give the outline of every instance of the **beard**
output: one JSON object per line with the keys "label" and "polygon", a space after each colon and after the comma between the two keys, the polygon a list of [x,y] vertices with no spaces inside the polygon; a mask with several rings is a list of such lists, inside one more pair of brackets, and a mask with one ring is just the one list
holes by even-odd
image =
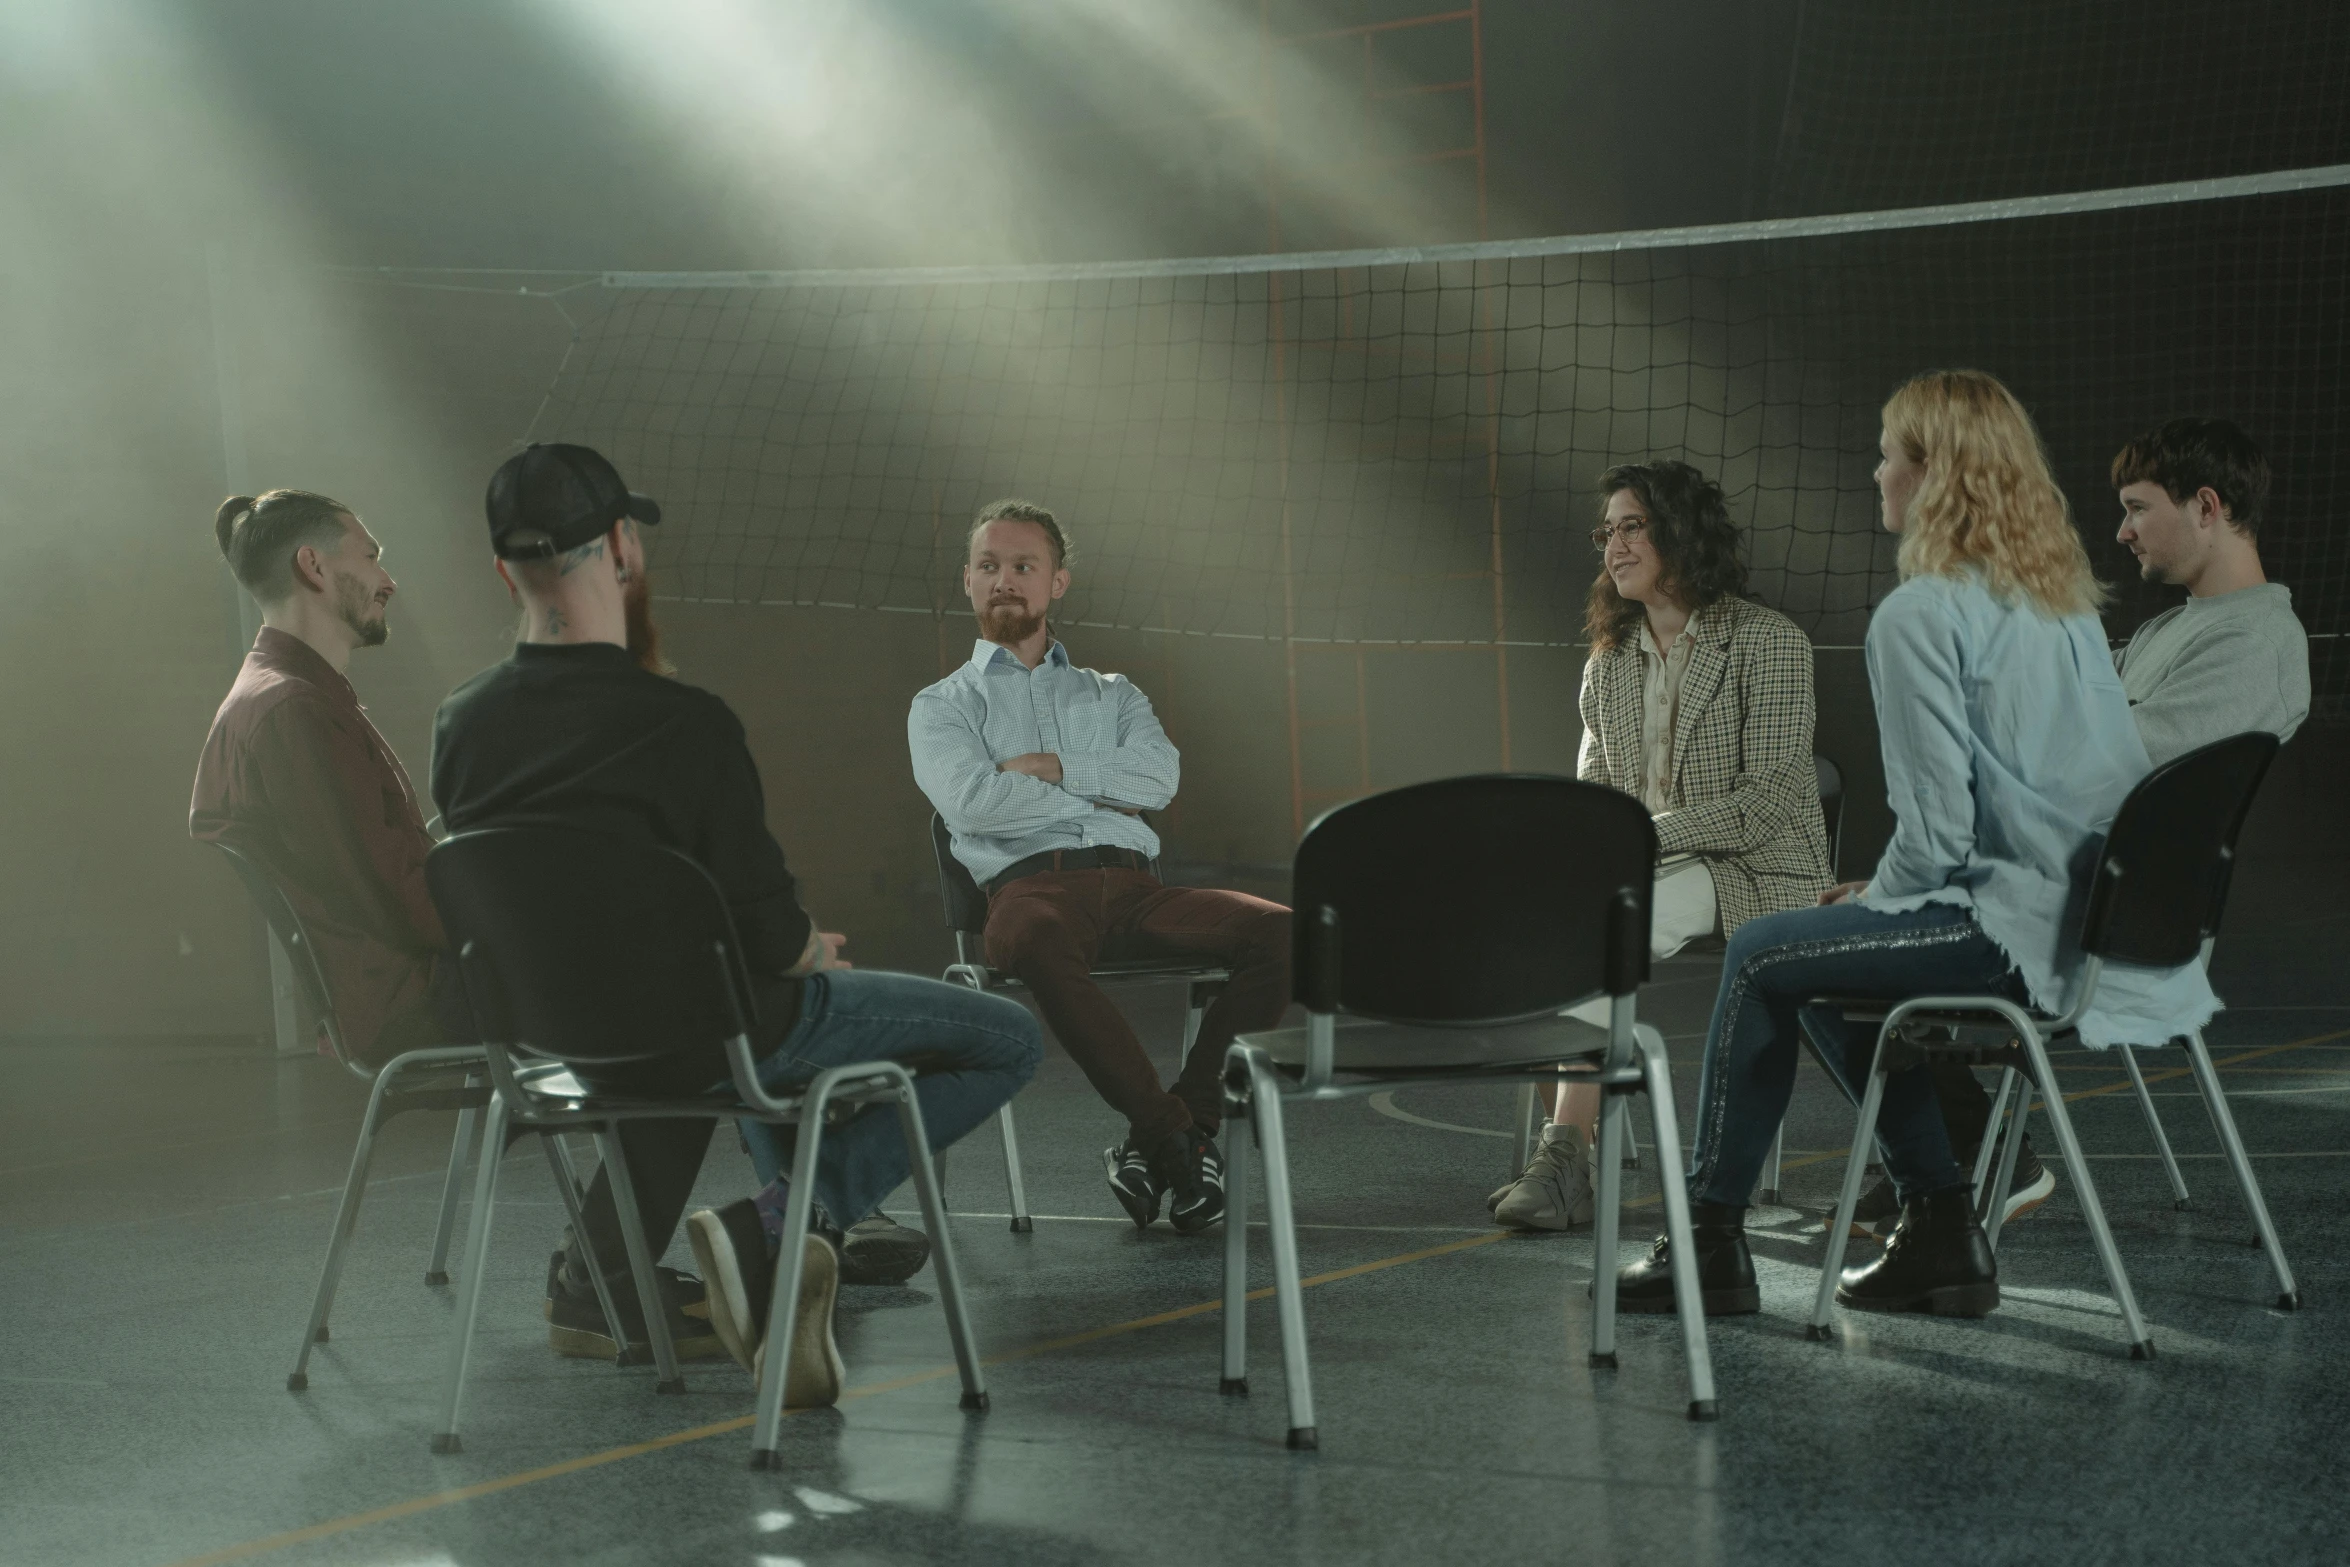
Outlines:
{"label": "beard", "polygon": [[361,582],[347,576],[336,578],[336,612],[357,637],[359,646],[373,647],[382,645],[389,639],[385,605],[377,601]]}
{"label": "beard", "polygon": [[1036,634],[1045,625],[1046,615],[1041,611],[1031,611],[1022,603],[994,603],[976,613],[982,639],[1001,645],[1012,645],[1026,640]]}
{"label": "beard", "polygon": [[660,631],[651,618],[649,582],[646,571],[640,566],[631,576],[624,588],[623,601],[626,620],[627,649],[641,668],[656,675],[671,676],[676,674],[676,667],[663,656],[660,649]]}

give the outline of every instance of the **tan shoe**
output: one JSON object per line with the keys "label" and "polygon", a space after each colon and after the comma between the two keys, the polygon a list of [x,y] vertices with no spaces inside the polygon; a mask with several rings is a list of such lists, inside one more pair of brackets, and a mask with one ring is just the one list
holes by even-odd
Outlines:
{"label": "tan shoe", "polygon": [[1540,1145],[1526,1171],[1492,1208],[1497,1223],[1523,1230],[1564,1230],[1590,1224],[1594,1216],[1593,1151],[1588,1133],[1581,1128],[1554,1124],[1544,1127]]}
{"label": "tan shoe", "polygon": [[[830,1241],[811,1233],[807,1238],[784,1390],[784,1408],[829,1407],[839,1402],[846,1372],[834,1335],[834,1312],[839,1284],[839,1258]],[[770,1347],[762,1341],[753,1359],[753,1377],[763,1379],[765,1355]]]}

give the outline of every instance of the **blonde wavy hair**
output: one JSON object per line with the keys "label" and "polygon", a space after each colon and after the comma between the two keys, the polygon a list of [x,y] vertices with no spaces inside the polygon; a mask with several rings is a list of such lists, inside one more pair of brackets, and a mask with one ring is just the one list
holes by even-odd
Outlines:
{"label": "blonde wavy hair", "polygon": [[1980,570],[1994,596],[2011,603],[2024,598],[2051,617],[2097,613],[2109,591],[2095,576],[2062,492],[2052,476],[2039,434],[2017,397],[1994,376],[1975,370],[1941,370],[1919,374],[1897,389],[1881,410],[1885,435],[1926,471],[1905,518],[1898,558],[1900,576],[1960,576],[1970,567]]}

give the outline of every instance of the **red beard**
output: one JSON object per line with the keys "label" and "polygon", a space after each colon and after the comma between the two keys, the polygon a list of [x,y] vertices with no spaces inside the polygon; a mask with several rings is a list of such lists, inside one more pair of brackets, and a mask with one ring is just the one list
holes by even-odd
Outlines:
{"label": "red beard", "polygon": [[985,640],[1007,646],[1022,642],[1035,635],[1044,625],[1046,617],[1041,611],[1032,613],[1020,604],[992,604],[977,615],[981,635]]}
{"label": "red beard", "polygon": [[660,631],[651,618],[649,583],[646,572],[640,567],[632,576],[624,590],[624,608],[626,619],[627,649],[642,668],[657,675],[672,676],[677,672],[674,665],[664,658],[660,650]]}

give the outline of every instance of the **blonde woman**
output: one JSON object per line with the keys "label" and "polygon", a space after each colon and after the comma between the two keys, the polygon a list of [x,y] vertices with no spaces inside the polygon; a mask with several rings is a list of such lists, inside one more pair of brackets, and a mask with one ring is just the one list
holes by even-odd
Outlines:
{"label": "blonde woman", "polygon": [[[1739,536],[1719,486],[1688,463],[1655,461],[1612,467],[1600,480],[1605,512],[1591,537],[1602,559],[1586,611],[1591,645],[1579,703],[1584,729],[1578,775],[1640,798],[1655,815],[1662,856],[1653,902],[1652,956],[1662,959],[1701,935],[1733,933],[1758,914],[1811,905],[1831,879],[1812,759],[1814,712],[1812,646],[1792,621],[1745,598]],[[1565,1229],[1592,1219],[1592,1141],[1601,1099],[1596,1088],[1563,1089],[1535,1157],[1517,1180],[1491,1195],[1496,1222],[1519,1229]]]}
{"label": "blonde woman", "polygon": [[[1852,1095],[1866,1082],[1876,1031],[1806,1002],[1827,993],[1893,1000],[1926,993],[1998,993],[2061,1012],[2081,960],[2065,915],[2094,847],[2128,790],[2151,768],[2096,618],[2102,595],[2027,413],[2003,384],[1979,371],[1939,371],[1913,378],[1885,404],[1879,469],[1884,526],[1901,535],[1900,584],[1874,612],[1866,643],[1894,833],[1870,880],[1830,889],[1818,907],[1756,918],[1730,940],[1704,1059],[1689,1179],[1700,1282],[1709,1315],[1759,1309],[1742,1216],[1792,1087],[1800,1027]],[[1902,1216],[1881,1256],[1842,1275],[1836,1299],[1853,1308],[1981,1316],[1999,1304],[1995,1267],[1924,1069],[1889,1079],[1877,1128],[1879,1152],[1902,1201]],[[2174,970],[2110,967],[2080,1031],[2092,1047],[2160,1043],[2201,1025],[2217,1006],[2197,964]],[[1675,1301],[1664,1240],[1620,1276],[1625,1310],[1670,1311]]]}

